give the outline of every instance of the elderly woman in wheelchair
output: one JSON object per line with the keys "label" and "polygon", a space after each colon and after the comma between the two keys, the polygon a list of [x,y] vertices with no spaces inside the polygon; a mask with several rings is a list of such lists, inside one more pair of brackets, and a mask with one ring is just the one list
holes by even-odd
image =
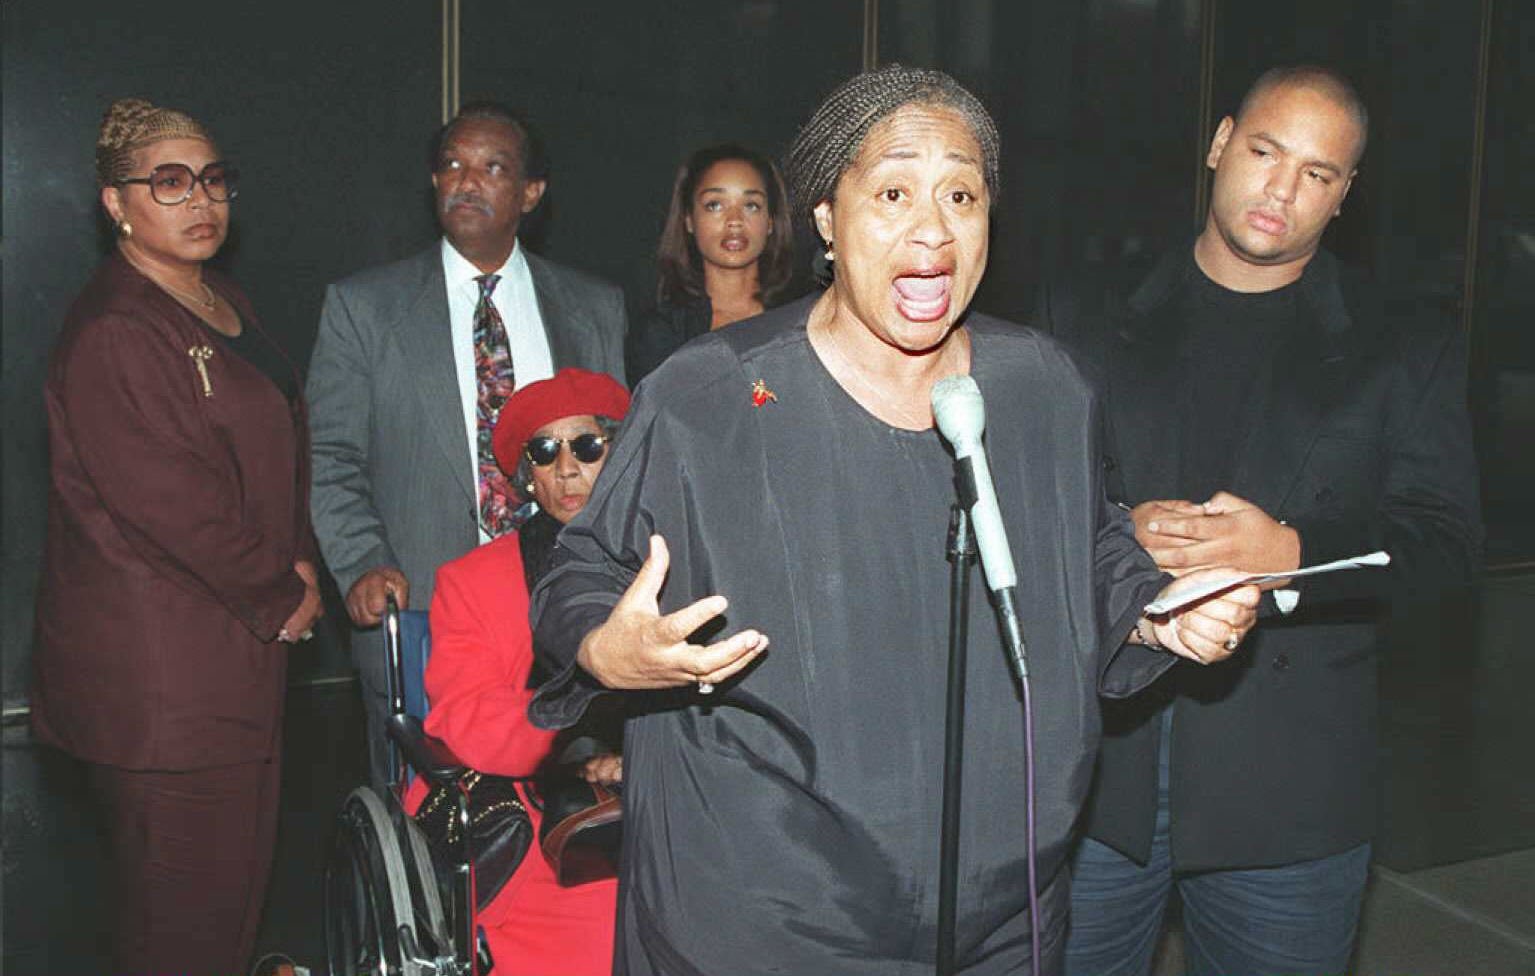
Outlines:
{"label": "elderly woman in wheelchair", "polygon": [[[328,871],[327,942],[332,972],[484,973],[493,963],[498,973],[573,976],[611,972],[616,880],[573,856],[562,866],[557,855],[575,822],[603,824],[588,836],[616,830],[617,802],[605,791],[621,779],[621,716],[586,724],[577,738],[532,726],[526,712],[536,684],[527,595],[546,566],[557,532],[583,508],[630,398],[622,386],[603,374],[566,369],[517,391],[501,409],[493,440],[497,461],[537,510],[517,529],[440,568],[430,615],[430,653],[423,678],[428,709],[412,699],[412,649],[427,642],[408,633],[424,614],[404,614],[404,640],[389,635],[404,685],[391,691],[396,707],[389,732],[415,776],[401,775],[394,802],[364,787],[354,792],[342,812],[337,847]],[[584,799],[612,815],[566,817],[571,801],[546,789],[552,767],[565,767]]]}

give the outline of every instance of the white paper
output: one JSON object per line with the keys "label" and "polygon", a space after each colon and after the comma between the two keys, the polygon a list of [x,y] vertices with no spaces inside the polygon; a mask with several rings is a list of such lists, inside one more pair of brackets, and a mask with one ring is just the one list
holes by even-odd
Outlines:
{"label": "white paper", "polygon": [[1144,610],[1147,615],[1160,615],[1168,613],[1222,591],[1239,585],[1264,583],[1369,567],[1382,567],[1390,564],[1390,555],[1384,551],[1376,551],[1371,553],[1287,572],[1241,575],[1215,580],[1187,590],[1164,596],[1146,605]]}

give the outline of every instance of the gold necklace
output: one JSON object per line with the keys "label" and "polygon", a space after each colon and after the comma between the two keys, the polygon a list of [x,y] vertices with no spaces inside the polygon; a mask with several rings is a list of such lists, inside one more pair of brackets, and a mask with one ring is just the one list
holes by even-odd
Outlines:
{"label": "gold necklace", "polygon": [[181,291],[158,279],[124,252],[124,258],[137,270],[158,287],[175,297],[187,303],[197,305],[210,311],[215,308],[217,301],[217,296],[206,283],[200,281],[199,285],[203,292],[203,297],[193,296]]}
{"label": "gold necklace", "polygon": [[215,309],[217,299],[216,295],[205,282],[198,282],[203,292],[203,297],[192,296],[163,282],[151,278],[159,287],[184,301],[196,304],[207,310]]}

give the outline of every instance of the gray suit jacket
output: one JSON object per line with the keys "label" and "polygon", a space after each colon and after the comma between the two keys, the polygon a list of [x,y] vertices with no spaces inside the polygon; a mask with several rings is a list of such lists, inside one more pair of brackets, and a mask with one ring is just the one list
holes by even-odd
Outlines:
{"label": "gray suit jacket", "polygon": [[[313,459],[312,490],[313,521],[322,554],[343,595],[369,570],[382,566],[400,567],[411,585],[410,605],[424,609],[430,605],[436,568],[478,544],[476,490],[468,465],[469,449],[455,373],[448,308],[439,243],[412,257],[356,274],[328,287],[307,380]],[[576,366],[609,373],[622,381],[626,318],[622,293],[615,285],[526,253],[555,368]]]}

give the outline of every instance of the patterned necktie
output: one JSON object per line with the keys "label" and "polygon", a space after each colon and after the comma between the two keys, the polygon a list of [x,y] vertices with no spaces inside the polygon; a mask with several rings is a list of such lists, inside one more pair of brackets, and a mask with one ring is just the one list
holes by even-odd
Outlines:
{"label": "patterned necktie", "polygon": [[473,316],[473,337],[477,390],[476,406],[479,507],[481,528],[493,538],[512,528],[512,514],[518,506],[507,477],[499,468],[492,449],[492,435],[501,407],[514,390],[515,376],[506,330],[500,314],[490,299],[500,276],[489,274],[476,277],[481,292]]}

